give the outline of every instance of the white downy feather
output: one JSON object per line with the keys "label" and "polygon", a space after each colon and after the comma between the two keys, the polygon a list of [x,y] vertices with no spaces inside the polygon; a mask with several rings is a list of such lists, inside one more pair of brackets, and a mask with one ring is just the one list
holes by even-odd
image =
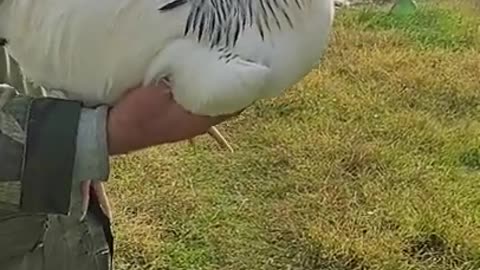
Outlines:
{"label": "white downy feather", "polygon": [[[26,75],[35,82],[50,89],[65,89],[69,98],[82,100],[90,105],[113,103],[129,88],[143,83],[148,84],[162,76],[170,76],[176,101],[195,114],[216,115],[236,112],[259,99],[276,96],[287,88],[300,80],[317,65],[327,45],[334,14],[334,0],[254,0],[52,0],[4,0],[0,7],[0,36],[8,40],[8,51],[22,67]],[[265,14],[250,18],[263,20],[264,40],[260,35],[257,27],[248,25],[241,32],[236,43],[222,46],[211,46],[211,41],[199,40],[195,34],[185,35],[188,18],[201,3],[224,4],[226,9],[209,17],[210,22],[215,16],[218,28],[224,32],[220,21],[235,26],[234,18],[222,18],[222,14],[232,17],[249,14],[241,5],[251,5]],[[280,16],[285,10],[294,27],[288,27],[286,16]],[[173,3],[179,5],[165,10],[158,10]],[[278,10],[269,9],[273,2]],[[284,24],[282,28],[276,28],[275,24]]]}

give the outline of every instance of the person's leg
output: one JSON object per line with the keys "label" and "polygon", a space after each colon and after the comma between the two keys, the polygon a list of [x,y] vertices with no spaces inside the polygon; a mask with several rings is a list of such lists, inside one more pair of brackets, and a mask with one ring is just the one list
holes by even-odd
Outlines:
{"label": "person's leg", "polygon": [[41,249],[36,249],[23,256],[19,256],[11,258],[3,262],[0,262],[1,269],[10,270],[47,270],[44,266],[44,260],[43,262],[44,257]]}
{"label": "person's leg", "polygon": [[93,193],[87,216],[83,221],[79,222],[80,200],[80,192],[73,192],[72,201],[74,214],[70,216],[52,215],[28,215],[0,209],[0,270],[111,270],[111,256],[113,252],[113,240],[110,230],[110,223],[101,210]]}
{"label": "person's leg", "polygon": [[0,217],[0,269],[7,270],[110,270],[110,252],[103,226],[90,212],[84,222],[79,222],[74,219],[62,216],[51,216],[43,218],[33,216],[15,217]]}
{"label": "person's leg", "polygon": [[0,269],[4,270],[17,269],[34,270],[41,269],[43,256],[39,245],[44,235],[44,230],[47,219],[47,216],[20,215],[17,213],[0,209]]}

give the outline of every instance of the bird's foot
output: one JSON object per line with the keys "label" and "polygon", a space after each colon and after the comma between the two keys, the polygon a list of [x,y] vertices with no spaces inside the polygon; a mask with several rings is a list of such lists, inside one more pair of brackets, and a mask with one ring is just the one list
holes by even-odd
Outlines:
{"label": "bird's foot", "polygon": [[112,213],[111,208],[105,189],[103,182],[94,181],[88,180],[81,183],[82,201],[82,214],[80,220],[82,221],[85,219],[90,201],[90,189],[93,189],[93,191],[96,196],[102,211],[108,218],[110,220],[112,220]]}

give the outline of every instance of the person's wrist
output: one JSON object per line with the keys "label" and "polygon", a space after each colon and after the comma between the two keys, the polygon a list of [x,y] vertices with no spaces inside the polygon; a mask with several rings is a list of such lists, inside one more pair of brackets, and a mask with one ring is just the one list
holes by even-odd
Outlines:
{"label": "person's wrist", "polygon": [[115,112],[115,108],[110,107],[107,112],[107,123],[106,127],[108,151],[109,155],[113,155],[124,154],[129,152],[128,147],[127,148],[128,143],[126,138],[127,134],[119,129],[122,125],[126,130],[125,123],[122,124],[120,118],[119,120]]}
{"label": "person's wrist", "polygon": [[136,119],[134,113],[133,114],[126,112],[124,107],[111,107],[107,113],[107,135],[108,151],[111,156],[125,154],[151,146],[151,145],[155,143],[150,140],[151,135],[149,131],[142,128],[141,119]]}

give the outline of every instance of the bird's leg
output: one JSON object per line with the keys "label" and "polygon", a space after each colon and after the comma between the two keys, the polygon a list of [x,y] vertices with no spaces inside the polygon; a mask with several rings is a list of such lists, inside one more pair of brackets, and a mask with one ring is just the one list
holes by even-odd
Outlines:
{"label": "bird's leg", "polygon": [[[233,149],[228,142],[222,135],[215,127],[210,127],[207,132],[222,148],[226,148],[227,149],[231,152],[233,152]],[[167,86],[171,87],[171,85],[170,78],[166,77],[164,79],[163,77],[163,81]],[[194,147],[195,147],[195,144],[193,139],[188,139],[189,143]]]}
{"label": "bird's leg", "polygon": [[224,137],[217,128],[213,127],[210,127],[207,132],[222,148],[226,148],[227,149],[231,152],[233,153],[234,152],[233,149],[226,139]]}
{"label": "bird's leg", "polygon": [[[222,148],[226,148],[227,149],[231,152],[233,152],[233,149],[228,142],[219,131],[214,127],[210,127],[207,132]],[[167,86],[171,87],[171,85],[170,78],[166,77],[162,79],[164,80],[163,81]],[[190,139],[188,140],[192,147],[195,147],[195,144],[193,139]]]}
{"label": "bird's leg", "polygon": [[82,201],[82,214],[80,219],[81,221],[85,219],[90,201],[90,189],[92,188],[97,198],[102,211],[108,218],[110,220],[112,219],[112,215],[111,208],[104,186],[103,182],[99,182],[88,180],[81,183]]}
{"label": "bird's leg", "polygon": [[[226,139],[223,136],[215,127],[212,127],[208,129],[207,134],[211,136],[222,148],[227,149],[231,152],[233,153],[234,152],[233,149]],[[194,139],[190,139],[188,140],[192,147],[195,147]]]}
{"label": "bird's leg", "polygon": [[190,144],[194,151],[195,153],[195,144],[194,139],[188,139],[189,144]]}

